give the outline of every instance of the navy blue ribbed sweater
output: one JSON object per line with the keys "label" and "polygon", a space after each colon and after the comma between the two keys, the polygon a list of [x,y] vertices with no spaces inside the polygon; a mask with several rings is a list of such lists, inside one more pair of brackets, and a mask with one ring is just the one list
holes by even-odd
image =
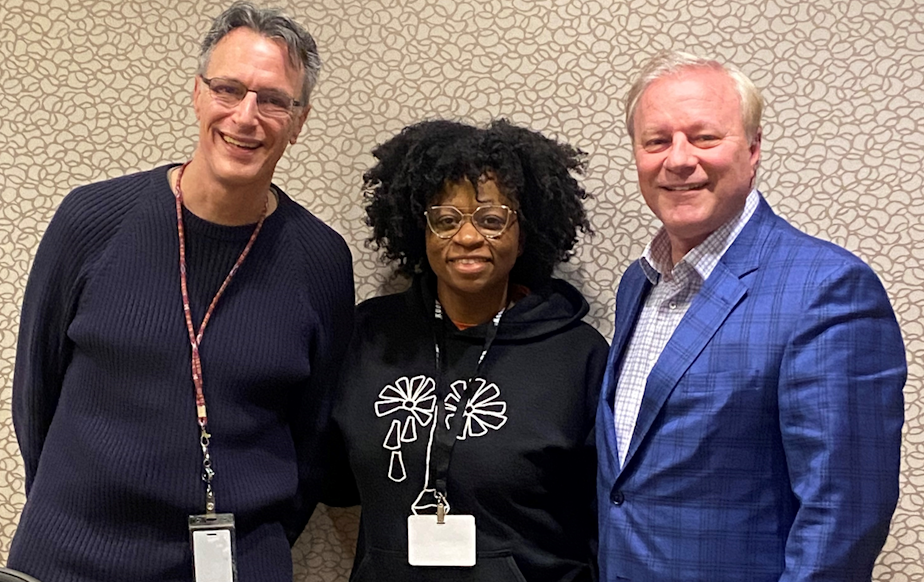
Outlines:
{"label": "navy blue ribbed sweater", "polygon": [[[14,424],[25,464],[27,500],[8,563],[47,582],[185,582],[193,579],[186,516],[203,512],[204,498],[188,339],[182,311],[175,205],[165,167],[78,188],[64,199],[41,242],[25,293],[13,387]],[[204,390],[208,407],[218,511],[236,514],[240,582],[291,582],[290,544],[302,530],[318,499],[331,388],[350,332],[354,299],[350,253],[342,238],[278,189],[279,206],[267,219],[254,247],[216,307],[202,342]],[[226,227],[208,223],[184,210],[190,299],[196,328],[214,294],[252,232],[254,226]]]}

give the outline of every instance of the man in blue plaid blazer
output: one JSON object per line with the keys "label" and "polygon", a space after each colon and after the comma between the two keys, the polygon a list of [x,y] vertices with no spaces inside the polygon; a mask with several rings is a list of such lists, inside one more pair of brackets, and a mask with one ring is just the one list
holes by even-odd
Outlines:
{"label": "man in blue plaid blazer", "polygon": [[847,251],[799,232],[774,213],[753,185],[760,155],[762,99],[753,84],[736,69],[683,53],[662,53],[646,66],[627,96],[627,118],[642,196],[664,226],[619,283],[616,302],[616,328],[597,416],[600,579],[605,580],[668,581],[870,580],[873,564],[885,540],[897,499],[906,365],[900,332],[884,288],[870,268]]}

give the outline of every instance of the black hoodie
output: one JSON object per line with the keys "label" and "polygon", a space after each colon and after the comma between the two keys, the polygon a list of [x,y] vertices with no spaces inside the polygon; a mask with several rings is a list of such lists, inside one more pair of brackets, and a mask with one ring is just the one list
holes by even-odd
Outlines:
{"label": "black hoodie", "polygon": [[[581,320],[589,308],[581,294],[566,282],[554,279],[523,298],[504,312],[494,340],[474,384],[463,433],[454,446],[448,476],[448,497],[453,513],[475,515],[477,563],[473,568],[411,567],[407,559],[407,516],[424,487],[427,445],[435,416],[438,431],[446,431],[446,403],[451,414],[458,399],[458,386],[470,377],[485,344],[486,324],[460,331],[449,321],[434,320],[433,284],[419,277],[407,292],[366,301],[357,307],[354,333],[334,411],[362,504],[362,525],[352,582],[451,581],[480,581],[576,582],[594,580],[596,547],[594,418],[608,347],[602,335]],[[442,336],[443,382],[439,381],[435,363],[435,336]]]}

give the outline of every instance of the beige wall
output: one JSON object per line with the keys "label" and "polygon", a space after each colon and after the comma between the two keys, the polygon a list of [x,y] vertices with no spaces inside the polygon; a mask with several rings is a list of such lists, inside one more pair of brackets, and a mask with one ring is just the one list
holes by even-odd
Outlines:
{"label": "beige wall", "polygon": [[[502,115],[575,144],[590,153],[586,186],[596,197],[588,206],[598,235],[584,244],[577,262],[563,269],[589,296],[592,322],[609,338],[614,293],[621,271],[637,256],[656,226],[637,192],[620,101],[638,64],[658,48],[674,48],[715,54],[742,67],[764,91],[768,104],[760,185],[777,211],[805,230],[851,249],[875,266],[890,293],[905,336],[910,367],[900,501],[889,538],[876,568],[875,580],[924,580],[924,453],[922,284],[924,123],[924,10],[920,0],[809,1],[803,0],[598,0],[293,0],[283,4],[314,33],[325,65],[305,133],[279,166],[276,182],[342,233],[353,248],[359,299],[378,293],[386,273],[363,243],[368,231],[361,221],[360,176],[371,160],[369,150],[408,123],[425,118],[451,117],[480,122]],[[0,0],[0,417],[0,558],[5,556],[24,500],[22,471],[8,410],[20,300],[36,245],[61,198],[76,185],[189,157],[197,135],[190,103],[197,40],[224,3],[189,0]],[[350,566],[349,550],[340,540],[356,527],[350,513],[319,514],[296,550],[297,580],[340,580]]]}

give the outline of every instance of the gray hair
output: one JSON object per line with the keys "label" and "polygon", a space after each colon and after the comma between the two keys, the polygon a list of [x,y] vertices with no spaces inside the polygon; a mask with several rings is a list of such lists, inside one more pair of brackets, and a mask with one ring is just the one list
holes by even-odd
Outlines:
{"label": "gray hair", "polygon": [[702,58],[692,54],[678,51],[664,51],[657,54],[646,63],[628,92],[625,100],[626,124],[629,135],[634,139],[634,118],[637,107],[643,93],[651,84],[660,79],[677,73],[685,69],[708,69],[723,72],[731,79],[739,97],[740,111],[746,137],[751,144],[759,133],[764,102],[759,90],[745,74],[732,65],[724,65],[713,59]]}
{"label": "gray hair", "polygon": [[267,38],[282,40],[286,45],[290,65],[304,73],[300,100],[303,104],[308,102],[311,93],[317,82],[321,66],[316,43],[310,34],[300,25],[276,8],[259,8],[247,1],[237,1],[215,19],[201,44],[197,74],[205,75],[213,51],[218,42],[234,29],[240,27],[246,27]]}

